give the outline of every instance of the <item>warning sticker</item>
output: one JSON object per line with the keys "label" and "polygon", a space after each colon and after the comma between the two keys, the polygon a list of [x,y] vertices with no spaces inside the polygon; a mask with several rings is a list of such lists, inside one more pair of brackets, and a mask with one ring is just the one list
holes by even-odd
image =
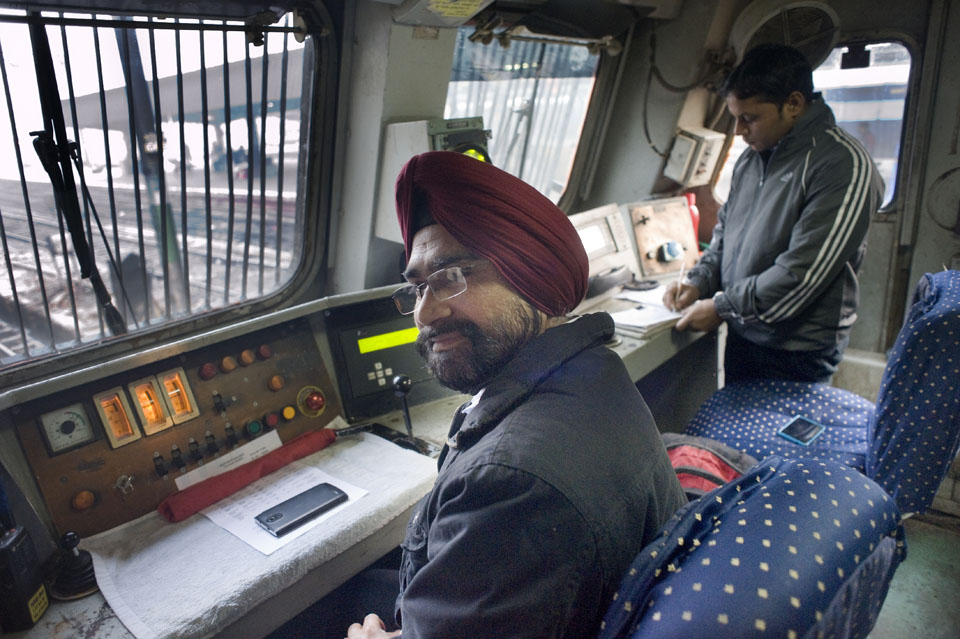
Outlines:
{"label": "warning sticker", "polygon": [[450,18],[470,18],[481,9],[484,5],[489,3],[489,0],[429,0],[428,7],[430,12],[443,17]]}
{"label": "warning sticker", "polygon": [[41,584],[39,588],[29,600],[28,602],[32,623],[36,623],[39,618],[41,617],[48,607],[49,603],[44,586]]}

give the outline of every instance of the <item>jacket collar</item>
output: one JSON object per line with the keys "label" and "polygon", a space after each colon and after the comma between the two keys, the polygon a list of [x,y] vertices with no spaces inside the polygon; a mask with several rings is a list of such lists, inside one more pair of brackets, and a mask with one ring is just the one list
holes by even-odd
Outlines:
{"label": "jacket collar", "polygon": [[503,417],[526,399],[542,382],[565,362],[590,346],[610,340],[615,331],[615,324],[608,313],[594,313],[550,329],[521,347],[516,356],[490,382],[484,389],[482,399],[467,415],[459,429],[451,433],[447,443],[450,447],[461,449],[469,447],[497,425]]}
{"label": "jacket collar", "polygon": [[781,155],[798,145],[805,147],[814,136],[825,129],[836,125],[836,121],[833,113],[829,106],[820,98],[820,94],[818,92],[808,105],[804,113],[798,118],[790,132],[780,140],[777,146],[777,154]]}

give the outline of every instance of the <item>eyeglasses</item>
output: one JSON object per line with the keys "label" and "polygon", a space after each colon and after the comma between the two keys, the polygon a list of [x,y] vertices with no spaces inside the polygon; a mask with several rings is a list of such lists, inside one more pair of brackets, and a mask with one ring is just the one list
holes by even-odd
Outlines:
{"label": "eyeglasses", "polygon": [[400,313],[404,315],[412,314],[425,294],[427,287],[438,301],[442,301],[458,296],[467,290],[467,283],[463,268],[459,266],[454,266],[439,270],[429,275],[424,282],[416,285],[410,284],[402,287],[393,293],[392,297]]}

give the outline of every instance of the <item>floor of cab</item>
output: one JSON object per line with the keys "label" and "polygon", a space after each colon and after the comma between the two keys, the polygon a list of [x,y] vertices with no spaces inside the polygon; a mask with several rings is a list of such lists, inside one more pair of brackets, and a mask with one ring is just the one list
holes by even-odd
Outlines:
{"label": "floor of cab", "polygon": [[888,594],[869,639],[955,639],[960,636],[960,518],[929,510],[925,515],[908,518],[904,523],[907,543],[907,558],[898,568],[892,580]]}

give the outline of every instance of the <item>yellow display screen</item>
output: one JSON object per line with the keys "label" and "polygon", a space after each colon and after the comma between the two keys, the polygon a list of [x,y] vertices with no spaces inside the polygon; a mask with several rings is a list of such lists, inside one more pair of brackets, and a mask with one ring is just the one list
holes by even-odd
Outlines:
{"label": "yellow display screen", "polygon": [[360,354],[364,354],[415,342],[419,331],[416,327],[412,327],[405,329],[399,330],[359,339],[357,341]]}

